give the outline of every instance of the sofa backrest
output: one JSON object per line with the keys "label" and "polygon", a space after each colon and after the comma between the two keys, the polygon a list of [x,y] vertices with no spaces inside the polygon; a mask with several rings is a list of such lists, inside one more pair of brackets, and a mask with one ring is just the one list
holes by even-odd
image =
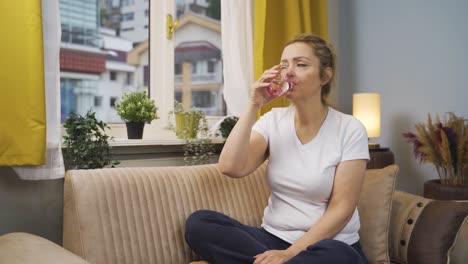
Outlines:
{"label": "sofa backrest", "polygon": [[[91,170],[74,170],[68,171],[65,178],[64,197],[64,221],[63,246],[92,263],[99,264],[110,263],[114,264],[187,263],[196,259],[184,240],[185,219],[193,212],[200,209],[209,209],[222,212],[246,224],[259,226],[268,200],[269,190],[264,177],[266,163],[248,177],[235,179],[222,175],[215,164],[186,167],[120,168]],[[388,263],[388,228],[390,220],[390,210],[397,166],[393,165],[383,169],[367,171],[360,201],[358,207],[361,219],[361,244],[371,263]]]}
{"label": "sofa backrest", "polygon": [[216,165],[208,165],[185,167],[119,168],[91,170],[74,170],[68,171],[65,178],[63,243],[66,248],[92,263],[99,264],[107,263],[111,264],[188,263],[196,258],[184,242],[184,231],[185,221],[191,212],[201,209],[211,209],[225,213],[247,224],[254,225],[260,224],[269,193],[264,177],[265,166],[261,167],[249,176],[239,179],[228,178],[219,172]]}

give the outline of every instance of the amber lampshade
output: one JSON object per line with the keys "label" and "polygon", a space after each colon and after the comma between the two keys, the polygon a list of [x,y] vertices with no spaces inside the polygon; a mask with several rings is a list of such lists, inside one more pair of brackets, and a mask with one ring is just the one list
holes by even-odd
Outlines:
{"label": "amber lampshade", "polygon": [[[376,138],[380,137],[381,131],[381,115],[380,98],[380,94],[376,93],[354,93],[353,96],[353,116],[355,117],[363,123],[367,130],[368,138]],[[374,143],[369,143],[369,147],[379,147]]]}

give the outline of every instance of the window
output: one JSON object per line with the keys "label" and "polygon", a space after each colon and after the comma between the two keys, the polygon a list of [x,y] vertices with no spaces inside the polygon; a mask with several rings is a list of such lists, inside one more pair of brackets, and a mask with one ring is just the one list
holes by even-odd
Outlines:
{"label": "window", "polygon": [[182,101],[182,92],[176,91],[174,95],[174,99],[180,102]]}
{"label": "window", "polygon": [[175,75],[180,75],[182,72],[182,65],[179,63],[175,63],[174,66],[175,66],[174,69],[175,67],[174,71]]}
{"label": "window", "polygon": [[130,13],[124,13],[122,16],[122,21],[129,21],[134,20],[134,13],[132,12],[128,12]]}
{"label": "window", "polygon": [[113,23],[119,23],[120,21],[120,19],[121,15],[119,14],[112,14],[110,17],[110,21]]}
{"label": "window", "polygon": [[135,4],[135,1],[133,0],[122,0],[122,6],[125,6],[123,7]]}
{"label": "window", "polygon": [[106,0],[105,3],[105,7],[108,8],[118,8],[120,5],[120,0]]}
{"label": "window", "polygon": [[115,97],[111,97],[110,100],[110,105],[113,109],[115,106],[115,102],[116,104],[117,98]]}
{"label": "window", "polygon": [[102,104],[102,96],[95,96],[94,99],[94,106],[96,107],[100,107]]}
{"label": "window", "polygon": [[212,104],[212,95],[210,91],[196,91],[194,92],[193,93],[193,98],[192,96],[193,105],[198,108],[207,108],[211,106]]}
{"label": "window", "polygon": [[[79,6],[75,0],[59,0],[62,29],[61,70],[62,122],[72,110],[84,115],[91,108],[103,121],[120,128],[115,130],[118,134],[123,123],[116,113],[114,105],[124,93],[139,90],[147,90],[149,95],[157,102],[159,119],[153,122],[145,131],[167,127],[168,114],[173,108],[174,99],[181,101],[189,97],[189,102],[182,102],[191,107],[198,108],[213,116],[225,115],[226,111],[222,95],[222,85],[221,27],[219,16],[219,0],[167,0],[163,1],[131,0],[80,0]],[[173,14],[175,19],[179,19],[179,29],[185,24],[189,30],[176,30],[173,40],[166,40],[166,14]],[[113,135],[111,130],[111,136],[123,138],[127,135]],[[183,84],[182,80],[192,80]],[[163,133],[150,133],[156,136]],[[184,96],[188,92],[191,96]]]}
{"label": "window", "polygon": [[84,45],[85,43],[85,29],[81,27],[78,27],[75,26],[71,27],[71,43]]}
{"label": "window", "polygon": [[192,74],[195,74],[193,75],[197,74],[197,62],[195,61],[191,63],[192,70]]}
{"label": "window", "polygon": [[110,75],[109,79],[112,81],[116,81],[117,79],[117,72],[113,71],[112,71],[109,73]]}
{"label": "window", "polygon": [[126,84],[128,85],[132,85],[133,83],[133,73],[131,72],[127,72],[126,75]]}
{"label": "window", "polygon": [[84,114],[89,110],[95,110],[94,108],[95,104],[94,99],[98,91],[98,83],[94,77],[90,75],[86,74],[79,74],[65,73],[67,74],[62,74],[60,82],[61,94],[61,121],[63,122],[66,118],[72,112]]}
{"label": "window", "polygon": [[215,71],[215,61],[208,61],[208,70],[207,68],[208,73],[214,73]]}
{"label": "window", "polygon": [[[144,17],[144,11],[140,12],[140,17],[136,16],[135,10],[148,10],[150,2],[129,0],[59,0],[61,25],[62,32],[60,57],[61,97],[61,111],[62,123],[72,111],[83,115],[89,110],[95,111],[97,117],[108,124],[115,123],[124,124],[113,107],[124,93],[149,88],[143,84],[143,73],[140,69],[142,62],[148,59],[128,60],[129,55],[144,41],[149,39],[148,29],[144,30],[143,25],[149,24],[148,17]],[[139,20],[138,30],[135,30],[135,20]],[[149,67],[147,62],[145,67]]]}

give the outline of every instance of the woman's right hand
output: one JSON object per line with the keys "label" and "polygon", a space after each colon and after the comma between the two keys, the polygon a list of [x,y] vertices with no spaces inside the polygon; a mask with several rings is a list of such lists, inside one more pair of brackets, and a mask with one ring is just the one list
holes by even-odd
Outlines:
{"label": "woman's right hand", "polygon": [[280,72],[280,65],[276,65],[268,70],[265,70],[261,77],[257,81],[252,84],[250,91],[250,99],[251,103],[255,106],[260,107],[265,104],[272,100],[274,97],[267,92],[267,87],[271,86],[271,82]]}

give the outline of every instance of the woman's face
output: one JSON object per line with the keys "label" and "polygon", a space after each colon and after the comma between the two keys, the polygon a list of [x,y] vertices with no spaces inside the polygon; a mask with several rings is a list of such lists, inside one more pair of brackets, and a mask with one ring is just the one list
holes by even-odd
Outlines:
{"label": "woman's face", "polygon": [[319,60],[315,55],[312,48],[308,45],[304,43],[298,42],[286,46],[283,51],[280,64],[282,76],[293,85],[291,89],[284,95],[289,99],[293,101],[301,99],[308,99],[311,97],[317,97],[320,102],[321,86],[326,83],[320,77],[320,64]]}

